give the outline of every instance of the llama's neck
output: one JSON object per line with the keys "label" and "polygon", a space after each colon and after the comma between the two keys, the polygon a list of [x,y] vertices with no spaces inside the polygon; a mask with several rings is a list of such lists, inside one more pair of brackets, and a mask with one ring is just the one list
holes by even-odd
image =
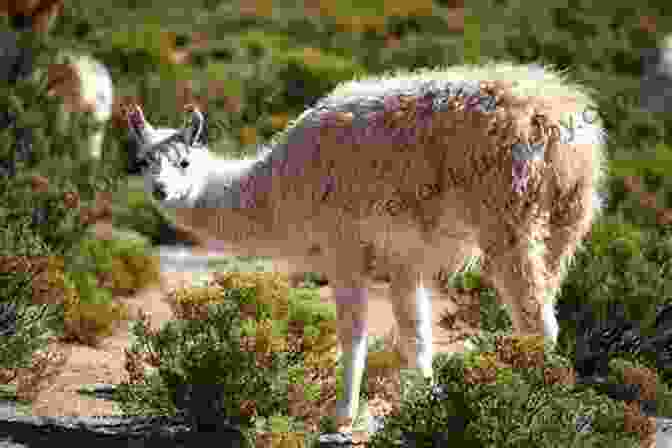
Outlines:
{"label": "llama's neck", "polygon": [[191,191],[189,203],[175,209],[177,220],[209,240],[209,247],[214,250],[226,250],[230,254],[280,256],[278,240],[283,241],[282,226],[277,225],[282,216],[280,204],[271,199],[273,189],[282,188],[287,181],[295,181],[305,160],[297,156],[288,164],[289,145],[302,147],[306,145],[302,138],[303,132],[299,125],[286,139],[275,139],[268,143],[256,158],[241,160],[229,160],[219,159],[207,151],[197,153],[192,160],[194,176],[200,180]]}
{"label": "llama's neck", "polygon": [[197,179],[187,200],[172,206],[177,222],[189,228],[206,241],[210,250],[223,250],[230,254],[245,255],[263,254],[264,243],[272,224],[269,220],[269,214],[265,207],[267,202],[250,201],[251,196],[245,189],[250,179],[262,174],[257,166],[258,159],[229,160],[217,158],[207,151],[194,154],[191,161],[192,176]]}
{"label": "llama's neck", "polygon": [[[242,160],[223,160],[215,158],[209,153],[202,166],[209,166],[209,176],[198,196],[199,200],[195,203],[194,207],[217,207],[246,209],[261,215],[265,215],[263,208],[274,206],[266,200],[273,189],[282,189],[284,182],[292,182],[301,176],[303,165],[316,156],[317,144],[315,129],[319,127],[319,115],[312,109],[308,109],[298,117],[286,131],[275,137],[264,146],[255,158]],[[290,147],[294,149],[290,164]]]}
{"label": "llama's neck", "polygon": [[198,158],[194,166],[195,176],[202,181],[196,186],[190,197],[190,204],[184,204],[192,208],[209,208],[232,209],[242,208],[241,197],[241,187],[250,174],[256,159],[230,160],[216,158],[210,153],[205,153]]}

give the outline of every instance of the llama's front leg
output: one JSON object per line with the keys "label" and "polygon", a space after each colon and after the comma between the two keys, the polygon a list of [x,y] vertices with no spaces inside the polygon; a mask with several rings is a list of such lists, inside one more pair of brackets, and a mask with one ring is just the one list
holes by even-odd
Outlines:
{"label": "llama's front leg", "polygon": [[343,398],[337,403],[336,416],[338,424],[348,426],[352,424],[358,409],[360,388],[365,366],[367,351],[367,328],[366,324],[367,306],[367,287],[351,288],[336,287],[334,291],[337,311],[337,331],[342,350],[342,357],[344,365],[343,381],[344,385]]}
{"label": "llama's front leg", "polygon": [[[538,335],[543,335],[545,340],[555,346],[559,332],[559,328],[554,309],[554,300],[550,295],[554,292],[549,283],[548,272],[544,257],[545,251],[531,245],[520,245],[498,255],[489,257],[487,270],[502,301],[510,306],[513,332],[517,334]],[[536,245],[543,244],[537,241]]]}
{"label": "llama's front leg", "polygon": [[415,365],[413,367],[420,369],[423,374],[426,378],[433,378],[433,370],[432,366],[433,352],[432,322],[431,301],[431,297],[429,291],[424,285],[421,278],[416,289],[416,309],[417,327],[415,331],[416,335]]}
{"label": "llama's front leg", "polygon": [[[545,300],[542,306],[542,317],[544,329],[544,338],[551,343],[554,348],[556,344],[560,330],[555,311],[555,306],[554,297]],[[553,292],[551,289],[549,293]]]}
{"label": "llama's front leg", "polygon": [[422,277],[407,269],[402,268],[392,275],[390,293],[392,305],[399,329],[402,352],[408,362],[408,367],[419,369],[426,378],[432,378],[433,374],[432,365],[433,352],[431,302],[430,296],[423,283]]}

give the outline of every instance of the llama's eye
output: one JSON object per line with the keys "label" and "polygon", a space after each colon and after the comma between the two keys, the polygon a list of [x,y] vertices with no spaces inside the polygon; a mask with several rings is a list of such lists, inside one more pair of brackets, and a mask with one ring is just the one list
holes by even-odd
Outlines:
{"label": "llama's eye", "polygon": [[189,161],[185,159],[186,160],[182,160],[179,165],[180,165],[181,168],[187,168],[189,165]]}

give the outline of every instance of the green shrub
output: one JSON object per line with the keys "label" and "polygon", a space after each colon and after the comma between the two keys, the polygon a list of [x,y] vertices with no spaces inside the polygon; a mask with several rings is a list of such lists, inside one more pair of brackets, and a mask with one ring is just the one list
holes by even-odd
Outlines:
{"label": "green shrub", "polygon": [[480,330],[493,333],[499,331],[511,332],[512,328],[512,323],[508,308],[499,302],[495,289],[486,282],[485,282],[478,265],[466,266],[464,269],[450,275],[447,282],[447,286],[454,288],[459,292],[475,294],[479,297],[480,309]]}
{"label": "green shrub", "polygon": [[[465,354],[438,355],[434,361],[438,383],[446,387],[441,396],[433,395],[427,385],[419,382],[402,400],[399,410],[385,417],[385,428],[372,437],[368,447],[373,448],[389,446],[404,436],[415,440],[417,446],[433,447],[436,429],[451,430],[446,442],[463,442],[468,446],[520,447],[529,446],[574,446],[578,443],[586,443],[580,446],[608,446],[630,447],[640,435],[624,431],[624,405],[598,395],[592,390],[577,392],[572,387],[573,372],[569,361],[544,350],[539,338],[518,338],[500,335],[484,335],[476,350]],[[578,414],[589,414],[593,419],[593,432],[580,434],[576,431],[574,421]]]}
{"label": "green shrub", "polygon": [[[0,304],[4,306],[15,306],[16,318],[13,326],[15,331],[2,336],[0,347],[0,384],[9,381],[19,371],[29,369],[33,365],[36,354],[46,350],[50,338],[57,332],[62,321],[62,304],[50,302],[37,303],[33,301],[35,280],[39,273],[31,269],[25,269],[23,264],[14,264],[19,261],[37,265],[39,259],[55,255],[41,236],[31,230],[29,215],[8,216],[7,210],[0,206]],[[9,204],[8,198],[12,196],[12,189],[5,189],[9,185],[0,180],[0,204]],[[2,330],[9,330],[13,322],[7,322],[8,326]]]}
{"label": "green shrub", "polygon": [[[315,291],[303,290],[289,291],[285,278],[275,273],[219,273],[208,286],[173,290],[168,297],[177,319],[166,324],[157,332],[150,331],[145,320],[135,324],[132,330],[136,340],[126,364],[132,380],[120,387],[120,401],[124,412],[132,414],[176,413],[176,390],[184,384],[217,384],[224,390],[222,408],[225,415],[246,427],[259,429],[283,416],[289,419],[291,431],[303,431],[308,427],[315,428],[331,398],[327,390],[320,390],[313,381],[298,380],[333,375],[332,353],[336,345],[334,309],[316,300]],[[142,360],[157,368],[147,374],[142,366]]]}
{"label": "green shrub", "polygon": [[67,342],[75,342],[92,346],[98,346],[103,338],[110,336],[118,326],[119,322],[128,320],[129,316],[128,307],[123,303],[115,303],[111,301],[95,302],[82,301],[73,282],[70,282],[68,293],[65,298],[64,309],[64,330],[60,340]]}
{"label": "green shrub", "polygon": [[272,269],[272,263],[270,259],[263,257],[242,257],[234,256],[221,259],[208,260],[208,267],[220,272],[270,272]]}
{"label": "green shrub", "polygon": [[121,240],[100,240],[90,236],[83,239],[79,246],[75,248],[62,268],[65,281],[65,300],[63,304],[63,332],[61,336],[64,341],[73,341],[96,346],[105,337],[111,335],[120,322],[128,319],[128,307],[124,304],[113,301],[114,296],[130,294],[158,280],[160,271],[157,258],[147,255],[147,244],[135,239]]}
{"label": "green shrub", "polygon": [[657,306],[667,301],[672,271],[672,240],[664,231],[646,230],[628,223],[621,215],[603,217],[596,222],[583,248],[579,250],[558,295],[558,307],[564,317],[560,322],[559,348],[573,359],[576,336],[576,326],[570,313],[585,305],[594,312],[597,319],[606,322],[609,302],[623,304],[626,319],[636,322],[645,337],[654,335],[656,331],[653,327]]}
{"label": "green shrub", "polygon": [[140,239],[117,239],[103,240],[90,237],[85,239],[75,253],[68,270],[75,283],[83,302],[97,303],[108,302],[113,295],[128,295],[159,280],[160,270],[158,257],[150,255],[148,243]]}
{"label": "green shrub", "polygon": [[113,276],[112,283],[112,290],[130,294],[157,282],[160,276],[160,266],[158,257],[152,255],[148,252],[149,246],[142,241],[129,239],[125,240],[118,240],[114,239],[110,241],[110,250],[114,265],[112,271]]}
{"label": "green shrub", "polygon": [[312,272],[305,273],[302,281],[299,286],[305,288],[311,289],[318,288],[324,280],[324,276],[318,273]]}
{"label": "green shrub", "polygon": [[635,356],[621,356],[609,360],[609,374],[608,381],[615,384],[636,384],[640,386],[640,397],[644,400],[654,401],[656,406],[656,416],[661,417],[670,417],[672,414],[672,392],[661,376],[656,373],[655,367],[639,359]]}
{"label": "green shrub", "polygon": [[142,179],[134,177],[129,180],[129,185],[116,196],[112,216],[112,223],[116,228],[123,229],[129,229],[142,235],[154,242],[159,241],[161,227],[168,222],[168,218],[157,209],[156,205],[152,203],[145,193],[142,186]]}

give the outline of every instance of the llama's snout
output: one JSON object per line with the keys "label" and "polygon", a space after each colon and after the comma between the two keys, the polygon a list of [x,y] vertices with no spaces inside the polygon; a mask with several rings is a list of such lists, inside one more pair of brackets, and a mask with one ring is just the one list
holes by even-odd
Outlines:
{"label": "llama's snout", "polygon": [[147,180],[147,191],[153,198],[168,207],[178,206],[182,201],[187,200],[192,190],[192,186],[188,179],[183,178],[176,176],[157,176]]}

